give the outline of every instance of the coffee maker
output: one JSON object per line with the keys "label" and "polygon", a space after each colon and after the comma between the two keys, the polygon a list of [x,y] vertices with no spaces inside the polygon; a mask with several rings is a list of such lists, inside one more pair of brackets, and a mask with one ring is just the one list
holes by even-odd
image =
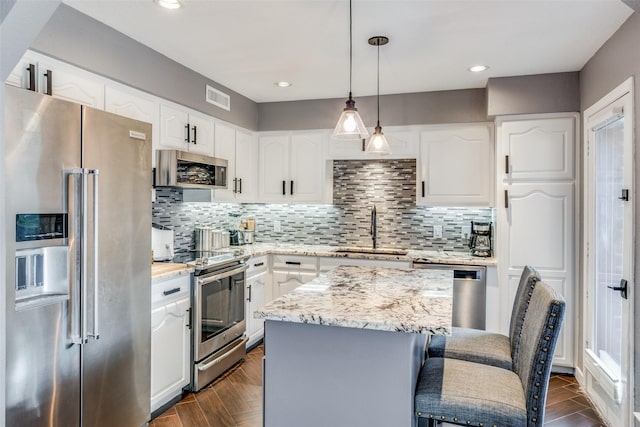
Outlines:
{"label": "coffee maker", "polygon": [[474,256],[483,257],[490,257],[492,253],[491,248],[491,222],[481,222],[471,221],[471,235],[469,241],[469,246],[471,250],[471,254]]}

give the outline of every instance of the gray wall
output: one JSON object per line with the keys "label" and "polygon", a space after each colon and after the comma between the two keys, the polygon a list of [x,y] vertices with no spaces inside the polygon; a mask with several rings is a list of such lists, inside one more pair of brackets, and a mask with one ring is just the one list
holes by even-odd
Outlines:
{"label": "gray wall", "polygon": [[[588,62],[580,73],[581,111],[583,112],[629,77],[633,75],[635,84],[635,142],[640,141],[640,89],[637,85],[640,81],[640,50],[637,45],[640,40],[640,14],[634,13]],[[640,241],[637,237],[640,229],[640,174],[636,173],[635,178],[635,209],[635,225],[636,231],[634,272],[636,285],[640,282]],[[634,352],[634,367],[640,363],[640,301],[640,292],[633,292],[635,309],[634,332],[635,347]],[[640,409],[640,369],[635,369],[635,392],[636,396],[635,407],[636,412]],[[640,159],[636,153],[634,165],[636,171],[640,166]],[[637,420],[636,426],[640,424]],[[634,289],[639,289],[637,285]]]}
{"label": "gray wall", "polygon": [[[257,128],[257,106],[255,102],[195,72],[101,23],[65,5],[61,5],[30,48],[34,50],[127,85],[189,107],[253,131]],[[231,96],[231,111],[227,111],[205,102],[205,87],[207,83]]]}
{"label": "gray wall", "polygon": [[512,77],[490,78],[487,84],[487,116],[564,112],[574,112],[580,110],[579,72],[568,72],[566,73],[559,73]]}
{"label": "gray wall", "polygon": [[[448,123],[479,122],[487,121],[485,89],[459,90],[387,95],[380,96],[380,119],[382,127],[396,125],[433,124]],[[258,105],[258,130],[263,131],[284,130],[329,129],[334,128],[346,100],[346,96],[338,99],[308,100],[285,102],[262,103]],[[377,96],[354,97],[358,109],[365,124],[374,127],[377,119]]]}

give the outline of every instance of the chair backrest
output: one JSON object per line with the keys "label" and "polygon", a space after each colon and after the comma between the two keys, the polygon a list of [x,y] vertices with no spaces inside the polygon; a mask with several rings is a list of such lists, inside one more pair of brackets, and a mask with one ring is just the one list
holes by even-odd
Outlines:
{"label": "chair backrest", "polygon": [[523,323],[516,372],[520,378],[524,387],[528,418],[527,427],[537,427],[543,425],[547,391],[553,357],[564,315],[566,304],[562,296],[547,284],[540,281],[536,285],[533,291]]}
{"label": "chair backrest", "polygon": [[513,371],[517,369],[516,361],[518,360],[517,354],[519,350],[520,340],[520,336],[525,315],[533,290],[537,282],[541,280],[539,273],[532,267],[528,265],[524,267],[517,290],[512,310],[509,334],[512,359],[514,362]]}

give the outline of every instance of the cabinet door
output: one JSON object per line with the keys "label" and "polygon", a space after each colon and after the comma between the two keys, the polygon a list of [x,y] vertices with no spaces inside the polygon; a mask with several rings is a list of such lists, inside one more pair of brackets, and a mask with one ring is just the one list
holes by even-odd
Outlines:
{"label": "cabinet door", "polygon": [[251,345],[262,338],[264,330],[264,319],[257,319],[253,317],[253,312],[263,306],[266,301],[266,290],[268,275],[268,271],[264,270],[262,272],[247,278],[247,311],[246,309],[247,333],[249,340],[248,345]]}
{"label": "cabinet door", "polygon": [[187,137],[187,131],[189,116],[185,110],[164,104],[160,104],[160,135],[159,146],[162,148],[173,148],[185,151],[189,150],[189,145]]}
{"label": "cabinet door", "polygon": [[501,241],[504,251],[502,257],[505,268],[504,275],[507,287],[505,298],[508,309],[503,310],[504,325],[508,324],[508,319],[521,273],[525,265],[532,265],[539,271],[544,281],[554,287],[567,301],[565,320],[555,353],[554,364],[569,367],[573,367],[574,315],[575,300],[573,287],[574,281],[574,234],[575,230],[574,207],[574,183],[563,183],[529,184],[520,183],[507,186],[508,208],[499,208],[500,227],[504,229],[504,237]]}
{"label": "cabinet door", "polygon": [[325,177],[323,156],[325,139],[325,134],[321,133],[307,133],[303,134],[292,134],[291,139],[290,150],[291,156],[289,160],[290,164],[290,176],[287,185],[287,190],[293,201],[300,202],[321,202],[323,194],[323,185]]}
{"label": "cabinet door", "polygon": [[261,201],[279,202],[281,203],[285,201],[289,192],[289,138],[287,134],[281,135],[273,135],[261,136],[259,140],[260,151],[259,192]]}
{"label": "cabinet door", "polygon": [[299,286],[316,278],[317,277],[316,272],[292,270],[273,270],[272,281],[273,295],[275,299],[286,294]]}
{"label": "cabinet door", "polygon": [[214,156],[214,123],[212,118],[208,116],[193,112],[189,112],[190,140],[189,151],[209,156]]}
{"label": "cabinet door", "polygon": [[190,334],[188,329],[190,301],[186,298],[157,308],[152,311],[151,358],[151,411],[155,410],[172,398],[180,394],[183,387],[190,383]]}
{"label": "cabinet door", "polygon": [[102,110],[104,109],[104,85],[102,81],[94,80],[80,70],[67,66],[60,65],[56,62],[40,61],[39,66],[39,78],[38,87],[40,92],[44,93],[48,83],[46,75],[47,71],[51,71],[51,82],[52,96],[65,100],[78,103]]}
{"label": "cabinet door", "polygon": [[214,147],[214,156],[229,161],[227,173],[228,179],[228,188],[224,190],[215,190],[214,195],[215,201],[234,201],[236,197],[238,189],[237,173],[236,144],[236,131],[234,127],[219,122],[215,122],[214,131],[215,136]]}
{"label": "cabinet door", "polygon": [[498,154],[498,177],[507,181],[520,181],[524,180],[535,181],[572,180],[574,176],[574,153],[576,118],[572,117],[549,118],[498,122],[498,134],[501,150]]}
{"label": "cabinet door", "polygon": [[40,90],[37,86],[38,80],[38,60],[29,55],[25,54],[4,82],[10,85],[26,89],[30,89],[30,74],[28,70],[29,65],[33,65],[35,74],[34,79],[34,85],[36,86],[36,90]]}
{"label": "cabinet door", "polygon": [[420,142],[420,155],[418,164],[417,195],[416,200],[418,205],[439,206],[493,206],[494,175],[493,160],[494,156],[492,130],[490,123],[480,125],[458,125],[432,128],[421,133]]}
{"label": "cabinet door", "polygon": [[258,159],[259,155],[257,138],[252,134],[236,130],[236,165],[235,175],[238,180],[236,198],[240,202],[254,202],[258,200]]}

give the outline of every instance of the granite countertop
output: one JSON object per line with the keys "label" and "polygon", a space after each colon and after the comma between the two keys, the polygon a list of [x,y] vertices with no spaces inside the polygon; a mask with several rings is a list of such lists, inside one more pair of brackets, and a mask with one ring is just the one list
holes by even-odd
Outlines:
{"label": "granite countertop", "polygon": [[151,271],[152,281],[163,280],[190,274],[194,272],[194,268],[186,264],[163,262],[159,263],[157,262],[152,264]]}
{"label": "granite countertop", "polygon": [[446,335],[450,334],[452,319],[452,307],[453,275],[451,270],[436,270],[396,269],[372,267],[341,266],[301,286],[255,311],[253,317],[270,320],[410,333]]}
{"label": "granite countertop", "polygon": [[382,253],[354,253],[336,252],[341,247],[324,245],[301,245],[281,243],[257,243],[249,245],[241,246],[232,248],[242,249],[246,255],[255,256],[270,254],[297,255],[310,256],[361,259],[386,260],[427,262],[437,264],[490,266],[498,264],[496,258],[492,257],[485,258],[472,256],[467,252],[450,252],[431,250],[408,250],[406,255],[397,255]]}

